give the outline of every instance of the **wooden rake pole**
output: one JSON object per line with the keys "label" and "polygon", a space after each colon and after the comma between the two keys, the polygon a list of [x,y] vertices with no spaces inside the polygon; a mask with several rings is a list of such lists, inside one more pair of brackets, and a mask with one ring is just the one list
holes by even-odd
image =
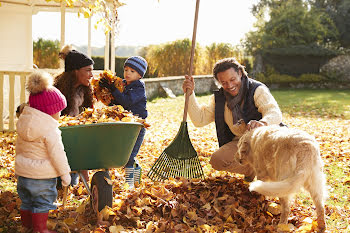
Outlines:
{"label": "wooden rake pole", "polygon": [[[196,152],[192,145],[188,134],[187,121],[188,102],[190,94],[188,88],[185,94],[185,102],[183,120],[181,124],[180,129],[178,133],[173,141],[163,152],[151,168],[148,175],[152,180],[157,181],[163,180],[171,177],[200,178],[204,178],[204,174],[198,157]],[[190,60],[189,75],[192,76],[193,67],[193,63],[195,51],[196,36],[198,16],[199,6],[199,0],[196,0],[196,6],[194,23],[192,40],[191,55]]]}

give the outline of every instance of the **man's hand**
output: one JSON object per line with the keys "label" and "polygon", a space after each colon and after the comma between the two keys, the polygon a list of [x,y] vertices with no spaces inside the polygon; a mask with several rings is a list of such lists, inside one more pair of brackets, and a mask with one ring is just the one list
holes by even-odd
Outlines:
{"label": "man's hand", "polygon": [[106,78],[102,78],[101,80],[100,78],[99,85],[101,87],[106,88],[110,90],[112,92],[114,92],[116,88],[113,84],[109,83],[109,82]]}
{"label": "man's hand", "polygon": [[194,80],[192,76],[185,75],[185,79],[183,83],[183,90],[185,94],[188,89],[190,95],[191,94],[194,92],[195,84]]}
{"label": "man's hand", "polygon": [[263,126],[264,126],[268,125],[264,122],[257,121],[255,120],[251,120],[247,125],[247,130],[249,130]]}

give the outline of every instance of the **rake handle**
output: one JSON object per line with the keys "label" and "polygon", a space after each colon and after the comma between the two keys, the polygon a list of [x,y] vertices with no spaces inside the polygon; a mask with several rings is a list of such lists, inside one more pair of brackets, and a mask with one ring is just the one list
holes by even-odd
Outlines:
{"label": "rake handle", "polygon": [[[193,68],[193,63],[195,50],[196,36],[197,26],[198,18],[199,4],[200,0],[196,0],[196,5],[194,23],[192,39],[192,43],[190,61],[189,72],[189,76],[192,76]],[[184,109],[183,122],[186,122],[187,120],[188,105],[189,95],[190,97],[189,89],[186,90],[185,99],[185,104]]]}

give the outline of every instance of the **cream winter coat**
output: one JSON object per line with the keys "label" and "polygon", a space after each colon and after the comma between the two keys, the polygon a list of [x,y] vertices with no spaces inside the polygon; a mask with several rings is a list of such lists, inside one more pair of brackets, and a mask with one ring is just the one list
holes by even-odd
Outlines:
{"label": "cream winter coat", "polygon": [[31,107],[26,106],[21,114],[17,123],[17,137],[16,148],[15,171],[16,175],[36,179],[45,179],[58,177],[66,174],[71,171],[64,149],[61,136],[61,132],[58,128],[59,125],[57,121],[49,115]]}

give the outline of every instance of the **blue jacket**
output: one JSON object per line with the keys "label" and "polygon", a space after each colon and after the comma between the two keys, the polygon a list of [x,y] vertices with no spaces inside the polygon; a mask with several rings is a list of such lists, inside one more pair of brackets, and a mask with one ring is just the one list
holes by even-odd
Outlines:
{"label": "blue jacket", "polygon": [[121,93],[117,88],[112,94],[115,100],[112,100],[112,104],[120,105],[124,107],[125,110],[131,111],[134,115],[138,115],[140,117],[144,119],[148,116],[148,113],[146,107],[147,98],[146,96],[145,85],[143,81],[141,80],[137,80],[127,85],[126,84],[125,91]]}

